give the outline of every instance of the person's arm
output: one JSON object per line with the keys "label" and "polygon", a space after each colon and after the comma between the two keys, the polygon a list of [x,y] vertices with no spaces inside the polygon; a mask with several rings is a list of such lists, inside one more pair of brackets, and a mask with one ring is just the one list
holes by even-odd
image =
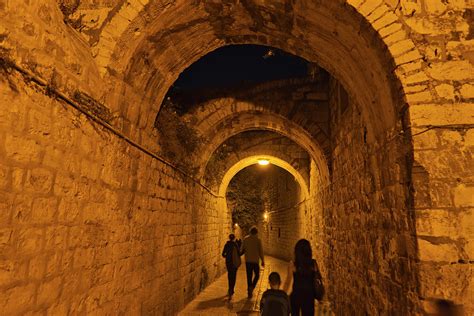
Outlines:
{"label": "person's arm", "polygon": [[285,282],[283,286],[283,290],[287,293],[289,293],[289,289],[292,281],[293,279],[293,273],[294,265],[292,261],[290,261],[290,262],[287,269],[287,274]]}
{"label": "person's arm", "polygon": [[257,240],[259,241],[259,255],[261,259],[262,263],[262,266],[265,266],[264,259],[263,246],[261,240]]}
{"label": "person's arm", "polygon": [[222,257],[226,258],[228,249],[227,245],[227,243],[224,247],[222,254]]}
{"label": "person's arm", "polygon": [[263,315],[264,310],[264,306],[266,297],[265,292],[263,296],[262,294],[262,297],[260,301],[260,315]]}

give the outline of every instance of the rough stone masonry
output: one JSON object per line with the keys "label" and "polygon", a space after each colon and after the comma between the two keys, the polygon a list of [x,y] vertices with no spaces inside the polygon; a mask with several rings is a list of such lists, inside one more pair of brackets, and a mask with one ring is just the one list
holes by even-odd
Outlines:
{"label": "rough stone masonry", "polygon": [[[164,96],[182,71],[198,59],[217,48],[233,44],[258,44],[279,48],[319,65],[331,74],[323,84],[325,100],[318,99],[313,111],[304,99],[310,97],[304,82],[293,82],[303,90],[277,105],[258,95],[286,94],[278,85],[245,98],[232,92],[220,99],[192,107],[203,111],[185,113],[191,128],[196,128],[214,150],[235,135],[252,130],[277,132],[303,148],[311,160],[306,182],[310,195],[298,209],[297,231],[311,240],[328,285],[328,297],[337,315],[421,315],[433,298],[449,298],[462,307],[467,315],[474,313],[474,52],[474,4],[469,0],[273,0],[197,0],[114,0],[108,1],[0,0],[0,310],[7,315],[127,314],[174,315],[224,271],[219,254],[232,223],[224,198],[205,185],[214,151],[207,147],[199,154],[189,152],[196,174],[176,167],[175,161],[160,156],[158,115]],[[237,146],[236,153],[245,153],[245,146]],[[234,163],[221,161],[219,167]]]}

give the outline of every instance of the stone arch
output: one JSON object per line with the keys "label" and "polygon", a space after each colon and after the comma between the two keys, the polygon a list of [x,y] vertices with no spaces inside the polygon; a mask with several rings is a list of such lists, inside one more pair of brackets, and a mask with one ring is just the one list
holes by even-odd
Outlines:
{"label": "stone arch", "polygon": [[201,158],[198,164],[200,167],[198,175],[202,179],[208,161],[217,148],[229,138],[245,131],[260,130],[272,131],[280,134],[292,140],[306,150],[319,168],[322,176],[325,181],[329,181],[329,173],[328,164],[323,152],[320,147],[316,144],[310,134],[298,125],[281,116],[271,113],[262,114],[255,118],[253,111],[244,111],[224,118],[218,122],[219,127],[215,126],[211,127],[205,135],[208,140],[205,147],[199,149],[199,154]]}
{"label": "stone arch", "polygon": [[286,161],[274,156],[268,155],[257,155],[253,156],[250,156],[240,160],[227,170],[225,174],[219,187],[219,191],[218,192],[220,196],[225,196],[226,191],[229,184],[231,180],[238,172],[247,167],[252,165],[257,164],[259,159],[267,159],[273,164],[287,171],[295,177],[295,179],[300,186],[303,200],[307,199],[309,196],[309,187],[307,183],[303,177],[291,164]]}
{"label": "stone arch", "polygon": [[[245,4],[217,4],[182,2],[163,4],[147,3],[147,19],[140,16],[134,19],[135,12],[144,9],[142,2],[132,2],[116,19],[131,18],[130,26],[122,32],[114,31],[113,44],[103,50],[108,50],[111,57],[103,60],[102,68],[108,67],[125,73],[124,80],[144,92],[155,105],[160,103],[166,91],[182,70],[207,53],[223,45],[239,43],[253,43],[277,47],[322,65],[338,79],[363,107],[365,119],[370,126],[369,138],[393,127],[398,119],[401,110],[398,87],[390,83],[390,79],[399,79],[406,86],[417,78],[405,78],[404,73],[421,71],[421,63],[415,62],[421,58],[416,47],[404,30],[402,23],[389,5],[381,1],[324,1],[320,2],[302,1],[284,6]],[[152,127],[157,108],[142,111],[141,115],[147,115],[146,126]],[[146,64],[150,71],[145,74],[141,71]],[[374,43],[373,38],[376,31],[379,40]],[[142,33],[133,32],[131,25]],[[364,87],[373,87],[372,91]],[[110,38],[103,41],[110,43]]]}
{"label": "stone arch", "polygon": [[226,140],[216,151],[206,165],[204,176],[205,185],[218,193],[218,188],[226,171],[243,159],[254,156],[272,156],[287,162],[300,173],[304,180],[311,186],[309,177],[311,165],[311,158],[305,150],[291,140],[277,133],[266,131],[259,131],[255,132],[242,132]]}

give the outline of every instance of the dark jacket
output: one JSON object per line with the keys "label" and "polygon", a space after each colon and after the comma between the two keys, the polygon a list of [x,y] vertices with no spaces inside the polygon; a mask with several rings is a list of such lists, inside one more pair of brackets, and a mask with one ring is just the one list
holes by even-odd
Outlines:
{"label": "dark jacket", "polygon": [[260,312],[262,316],[286,316],[290,315],[291,310],[289,298],[285,291],[281,290],[269,289],[263,293],[262,298],[260,302]]}
{"label": "dark jacket", "polygon": [[[231,267],[237,268],[239,267],[235,267],[234,261],[233,254],[235,254],[239,256],[239,260],[240,262],[240,258],[239,248],[235,242],[229,240],[225,245],[223,250],[222,255],[226,260],[226,265],[228,268]],[[235,252],[232,250],[236,250]]]}

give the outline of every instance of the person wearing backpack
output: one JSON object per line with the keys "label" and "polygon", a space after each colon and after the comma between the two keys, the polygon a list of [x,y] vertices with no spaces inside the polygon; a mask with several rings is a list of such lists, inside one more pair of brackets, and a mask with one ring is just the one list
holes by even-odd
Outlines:
{"label": "person wearing backpack", "polygon": [[280,290],[281,280],[280,276],[278,272],[271,272],[269,276],[269,280],[270,288],[263,293],[260,303],[260,312],[261,316],[289,316],[291,311],[289,298],[286,292],[282,290]]}
{"label": "person wearing backpack", "polygon": [[228,273],[228,293],[229,301],[234,293],[235,283],[236,283],[237,271],[241,264],[240,253],[239,248],[235,241],[235,235],[230,233],[229,240],[225,245],[222,254],[226,261],[226,266]]}
{"label": "person wearing backpack", "polygon": [[301,312],[301,316],[313,316],[315,312],[315,305],[314,300],[322,301],[324,294],[324,288],[320,271],[316,262],[312,257],[312,253],[311,246],[308,240],[302,239],[296,243],[294,253],[294,261],[291,261],[288,267],[288,274],[285,282],[284,289],[287,293],[292,280],[293,282],[292,290],[290,295],[291,311],[291,316],[299,316]]}

